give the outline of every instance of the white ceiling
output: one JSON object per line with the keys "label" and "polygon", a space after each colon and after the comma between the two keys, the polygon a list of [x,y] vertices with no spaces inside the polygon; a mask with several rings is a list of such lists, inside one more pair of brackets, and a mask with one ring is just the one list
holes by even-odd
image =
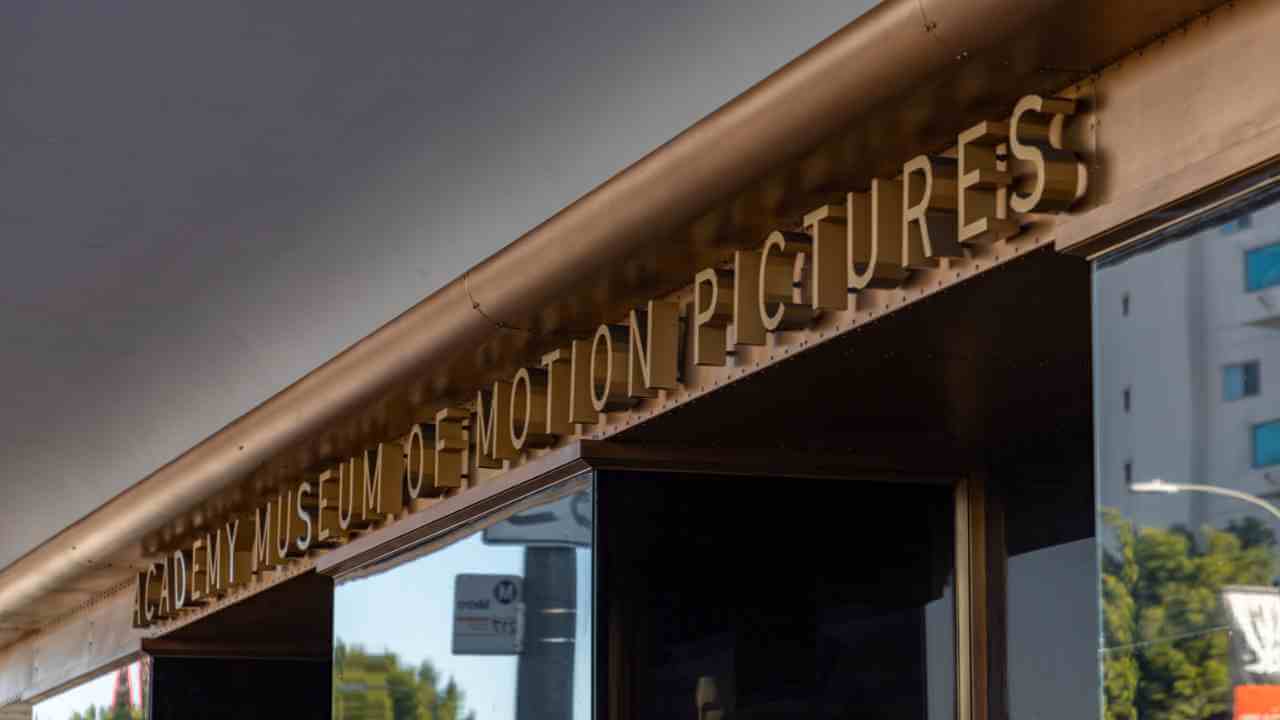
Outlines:
{"label": "white ceiling", "polygon": [[871,0],[643,0],[562,0],[558,3],[286,0],[235,3],[170,0],[75,3],[11,0],[0,5],[0,343],[0,567],[11,561],[324,361],[863,12]]}

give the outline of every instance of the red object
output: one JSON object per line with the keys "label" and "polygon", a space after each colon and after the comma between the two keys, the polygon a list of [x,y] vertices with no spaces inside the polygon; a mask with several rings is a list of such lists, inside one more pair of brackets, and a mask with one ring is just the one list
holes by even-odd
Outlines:
{"label": "red object", "polygon": [[1242,685],[1234,688],[1234,720],[1280,720],[1280,685]]}
{"label": "red object", "polygon": [[114,709],[119,705],[123,705],[127,708],[134,706],[133,697],[133,685],[130,670],[131,665],[119,668],[114,679],[114,684],[112,698],[112,709]]}

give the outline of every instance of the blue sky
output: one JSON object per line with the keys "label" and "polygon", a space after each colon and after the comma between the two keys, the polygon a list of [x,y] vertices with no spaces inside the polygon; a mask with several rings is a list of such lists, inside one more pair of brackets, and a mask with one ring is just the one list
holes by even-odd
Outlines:
{"label": "blue sky", "polygon": [[[67,720],[74,712],[86,710],[90,705],[109,705],[112,700],[116,669],[112,669],[88,682],[40,702],[35,707],[34,720]],[[140,703],[140,693],[141,685],[139,675],[140,663],[135,662],[129,666],[133,690],[134,703]]]}
{"label": "blue sky", "polygon": [[[524,575],[523,548],[485,545],[477,534],[442,550],[385,573],[352,581],[338,587],[335,598],[335,637],[348,645],[360,644],[372,652],[392,651],[403,661],[415,665],[428,658],[444,676],[452,676],[466,694],[467,708],[475,710],[478,720],[505,720],[514,719],[517,663],[516,656],[452,656],[451,649],[454,580],[457,574],[471,573]],[[575,642],[574,717],[584,719],[590,717],[591,583],[591,556],[589,550],[579,549],[578,554],[578,620]]]}

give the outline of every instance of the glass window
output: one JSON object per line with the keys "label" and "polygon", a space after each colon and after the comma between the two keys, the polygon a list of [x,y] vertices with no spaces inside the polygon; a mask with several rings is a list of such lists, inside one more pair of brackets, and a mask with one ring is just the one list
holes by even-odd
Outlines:
{"label": "glass window", "polygon": [[720,717],[735,720],[786,718],[893,718],[897,720],[953,720],[956,716],[953,491],[949,486],[853,481],[783,481],[777,478],[602,471],[598,482],[602,644],[607,647],[601,694],[611,705],[601,717],[653,720]]}
{"label": "glass window", "polygon": [[1260,468],[1280,464],[1280,419],[1254,425],[1252,429],[1253,467]]}
{"label": "glass window", "polygon": [[[1094,264],[1095,398],[1111,398],[1136,377],[1142,377],[1144,399],[1125,414],[1115,402],[1095,402],[1096,492],[1103,720],[1179,719],[1208,720],[1270,716],[1280,682],[1280,559],[1275,484],[1258,467],[1280,466],[1280,419],[1280,402],[1260,391],[1259,366],[1280,361],[1280,309],[1240,292],[1240,242],[1221,229],[1276,233],[1280,226],[1280,193],[1272,191],[1176,227],[1144,243],[1112,253]],[[1280,284],[1279,243],[1245,253],[1246,285],[1250,291]],[[1128,292],[1144,296],[1143,323],[1121,322],[1113,309],[1120,296]],[[1251,402],[1220,402],[1250,395]],[[1252,227],[1238,219],[1250,214]]]}
{"label": "glass window", "polygon": [[1250,293],[1280,284],[1280,243],[1275,243],[1247,251],[1245,255],[1246,289]]}
{"label": "glass window", "polygon": [[519,504],[418,549],[340,579],[334,597],[334,720],[385,718],[392,720],[587,720],[592,717],[592,594],[593,498],[589,473],[541,492]]}
{"label": "glass window", "polygon": [[1259,394],[1260,388],[1260,367],[1257,361],[1248,362],[1228,365],[1223,367],[1223,401],[1232,401]]}
{"label": "glass window", "polygon": [[989,631],[992,636],[991,717],[1013,720],[1073,720],[1096,718],[1100,701],[1096,663],[1098,628],[1096,595],[1097,555],[1094,527],[1094,479],[1088,439],[1073,437],[1060,439],[1056,448],[1036,447],[1032,453],[1009,451],[1007,456],[993,458],[989,470],[990,532],[995,539],[989,567],[994,578],[1004,577],[1003,598],[995,591],[1001,583],[994,583],[989,602],[997,610]]}
{"label": "glass window", "polygon": [[149,692],[150,662],[145,659],[103,673],[93,679],[41,701],[34,706],[33,720],[142,720],[147,716],[144,710]]}

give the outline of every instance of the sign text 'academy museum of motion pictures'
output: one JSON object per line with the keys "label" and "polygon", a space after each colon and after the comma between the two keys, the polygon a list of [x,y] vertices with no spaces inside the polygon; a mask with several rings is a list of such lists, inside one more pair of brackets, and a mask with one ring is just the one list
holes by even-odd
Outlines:
{"label": "sign text 'academy museum of motion pictures'", "polygon": [[[511,380],[477,393],[474,409],[447,408],[435,413],[434,422],[414,425],[402,441],[383,442],[368,451],[304,477],[257,508],[214,527],[137,576],[134,626],[145,627],[218,597],[317,548],[334,546],[404,510],[406,500],[437,496],[464,484],[474,447],[476,466],[499,469],[528,449],[546,447],[575,431],[575,424],[598,424],[602,413],[626,409],[664,389],[677,389],[681,307],[677,303],[655,300],[630,313],[626,325],[601,324],[593,335],[543,356],[540,367],[519,369]],[[1008,122],[983,122],[959,134],[955,157],[921,155],[905,163],[899,179],[873,179],[868,192],[848,192],[846,204],[822,206],[804,216],[804,232],[773,231],[759,250],[735,252],[732,268],[705,268],[695,276],[689,353],[696,365],[723,366],[733,347],[766,344],[768,333],[805,328],[821,311],[847,311],[850,292],[902,286],[913,269],[935,267],[940,257],[963,257],[966,245],[1003,240],[1020,232],[1019,214],[1065,212],[1085,194],[1086,167],[1062,142],[1064,119],[1076,111],[1075,101],[1031,95],[1020,100]]]}

